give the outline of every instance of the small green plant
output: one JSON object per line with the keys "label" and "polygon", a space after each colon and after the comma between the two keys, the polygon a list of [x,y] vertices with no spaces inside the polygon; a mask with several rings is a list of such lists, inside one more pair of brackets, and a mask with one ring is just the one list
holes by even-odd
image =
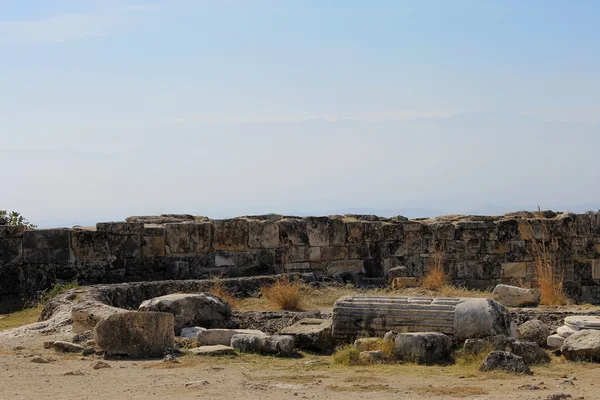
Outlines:
{"label": "small green plant", "polygon": [[76,280],[75,282],[57,283],[53,284],[51,288],[45,290],[41,293],[40,300],[41,303],[44,304],[60,294],[65,292],[71,289],[76,289],[80,288]]}
{"label": "small green plant", "polygon": [[359,357],[361,350],[357,347],[353,345],[345,345],[338,348],[333,356],[333,363],[342,365],[349,366],[359,365],[360,361]]}
{"label": "small green plant", "polygon": [[33,229],[37,227],[37,226],[31,223],[17,212],[13,211],[9,212],[6,210],[0,210],[0,225],[9,225],[13,226],[18,225],[24,225],[28,229]]}

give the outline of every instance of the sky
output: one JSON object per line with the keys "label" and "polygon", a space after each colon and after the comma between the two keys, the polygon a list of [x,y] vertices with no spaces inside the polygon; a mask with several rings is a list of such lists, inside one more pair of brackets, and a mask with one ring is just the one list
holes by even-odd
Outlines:
{"label": "sky", "polygon": [[218,218],[269,212],[304,215],[358,212],[415,217],[455,213],[496,213],[541,207],[579,212],[600,208],[600,168],[597,161],[600,137],[600,1],[458,1],[358,1],[162,0],[142,2],[131,0],[0,0],[0,171],[0,209],[17,210],[41,227],[83,225],[135,215],[182,212]]}

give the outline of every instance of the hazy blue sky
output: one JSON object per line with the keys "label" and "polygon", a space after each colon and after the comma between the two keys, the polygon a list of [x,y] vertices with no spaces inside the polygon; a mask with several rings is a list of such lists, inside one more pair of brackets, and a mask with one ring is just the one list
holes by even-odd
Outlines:
{"label": "hazy blue sky", "polygon": [[132,214],[183,212],[219,217],[261,212],[332,213],[368,208],[377,213],[404,213],[410,216],[465,212],[500,212],[517,207],[543,206],[579,210],[600,206],[600,1],[450,1],[233,1],[169,0],[150,2],[111,0],[0,0],[0,208],[16,209],[43,226],[120,219]]}

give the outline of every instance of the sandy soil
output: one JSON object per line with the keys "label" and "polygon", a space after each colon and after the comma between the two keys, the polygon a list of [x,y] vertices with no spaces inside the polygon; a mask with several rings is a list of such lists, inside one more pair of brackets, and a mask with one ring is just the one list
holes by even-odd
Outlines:
{"label": "sandy soil", "polygon": [[[480,399],[543,399],[554,393],[568,393],[575,398],[600,399],[600,364],[566,363],[555,356],[551,366],[533,368],[535,375],[525,376],[502,373],[480,373],[475,366],[420,366],[408,364],[346,367],[333,364],[331,357],[305,354],[301,358],[287,359],[246,354],[229,358],[186,356],[180,358],[180,364],[167,364],[160,360],[132,361],[128,360],[106,361],[112,368],[94,370],[91,365],[102,358],[96,356],[66,355],[42,349],[42,342],[51,338],[47,336],[5,340],[0,345],[0,399],[146,399],[276,399],[294,397],[309,399],[442,399],[457,398]],[[48,364],[31,363],[34,353],[55,361]],[[520,386],[527,384],[538,385],[540,390],[521,390]],[[577,379],[571,382],[560,384],[574,375]]]}

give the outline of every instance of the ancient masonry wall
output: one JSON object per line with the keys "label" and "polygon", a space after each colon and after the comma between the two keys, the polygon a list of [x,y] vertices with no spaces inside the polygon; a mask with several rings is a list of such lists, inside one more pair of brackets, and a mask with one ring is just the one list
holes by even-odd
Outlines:
{"label": "ancient masonry wall", "polygon": [[[318,272],[324,275],[351,274],[360,278],[382,278],[390,268],[406,265],[407,276],[420,277],[429,265],[431,256],[442,247],[445,251],[444,267],[455,283],[476,288],[490,287],[498,283],[531,282],[533,278],[532,260],[528,253],[532,243],[523,239],[520,229],[528,221],[534,224],[538,241],[543,237],[540,222],[528,213],[513,213],[497,217],[449,216],[420,220],[409,220],[402,217],[388,218],[354,215],[304,218],[273,215],[218,220],[182,215],[165,215],[158,217],[131,217],[125,222],[98,223],[95,228],[26,230],[22,227],[0,226],[0,297],[30,295],[49,287],[53,282],[76,281],[80,284],[87,284],[174,279],[197,279],[215,275],[230,276],[250,276],[285,271]],[[569,294],[580,301],[600,304],[600,213],[575,214],[546,212],[544,222],[548,232],[546,244],[562,269]]]}

